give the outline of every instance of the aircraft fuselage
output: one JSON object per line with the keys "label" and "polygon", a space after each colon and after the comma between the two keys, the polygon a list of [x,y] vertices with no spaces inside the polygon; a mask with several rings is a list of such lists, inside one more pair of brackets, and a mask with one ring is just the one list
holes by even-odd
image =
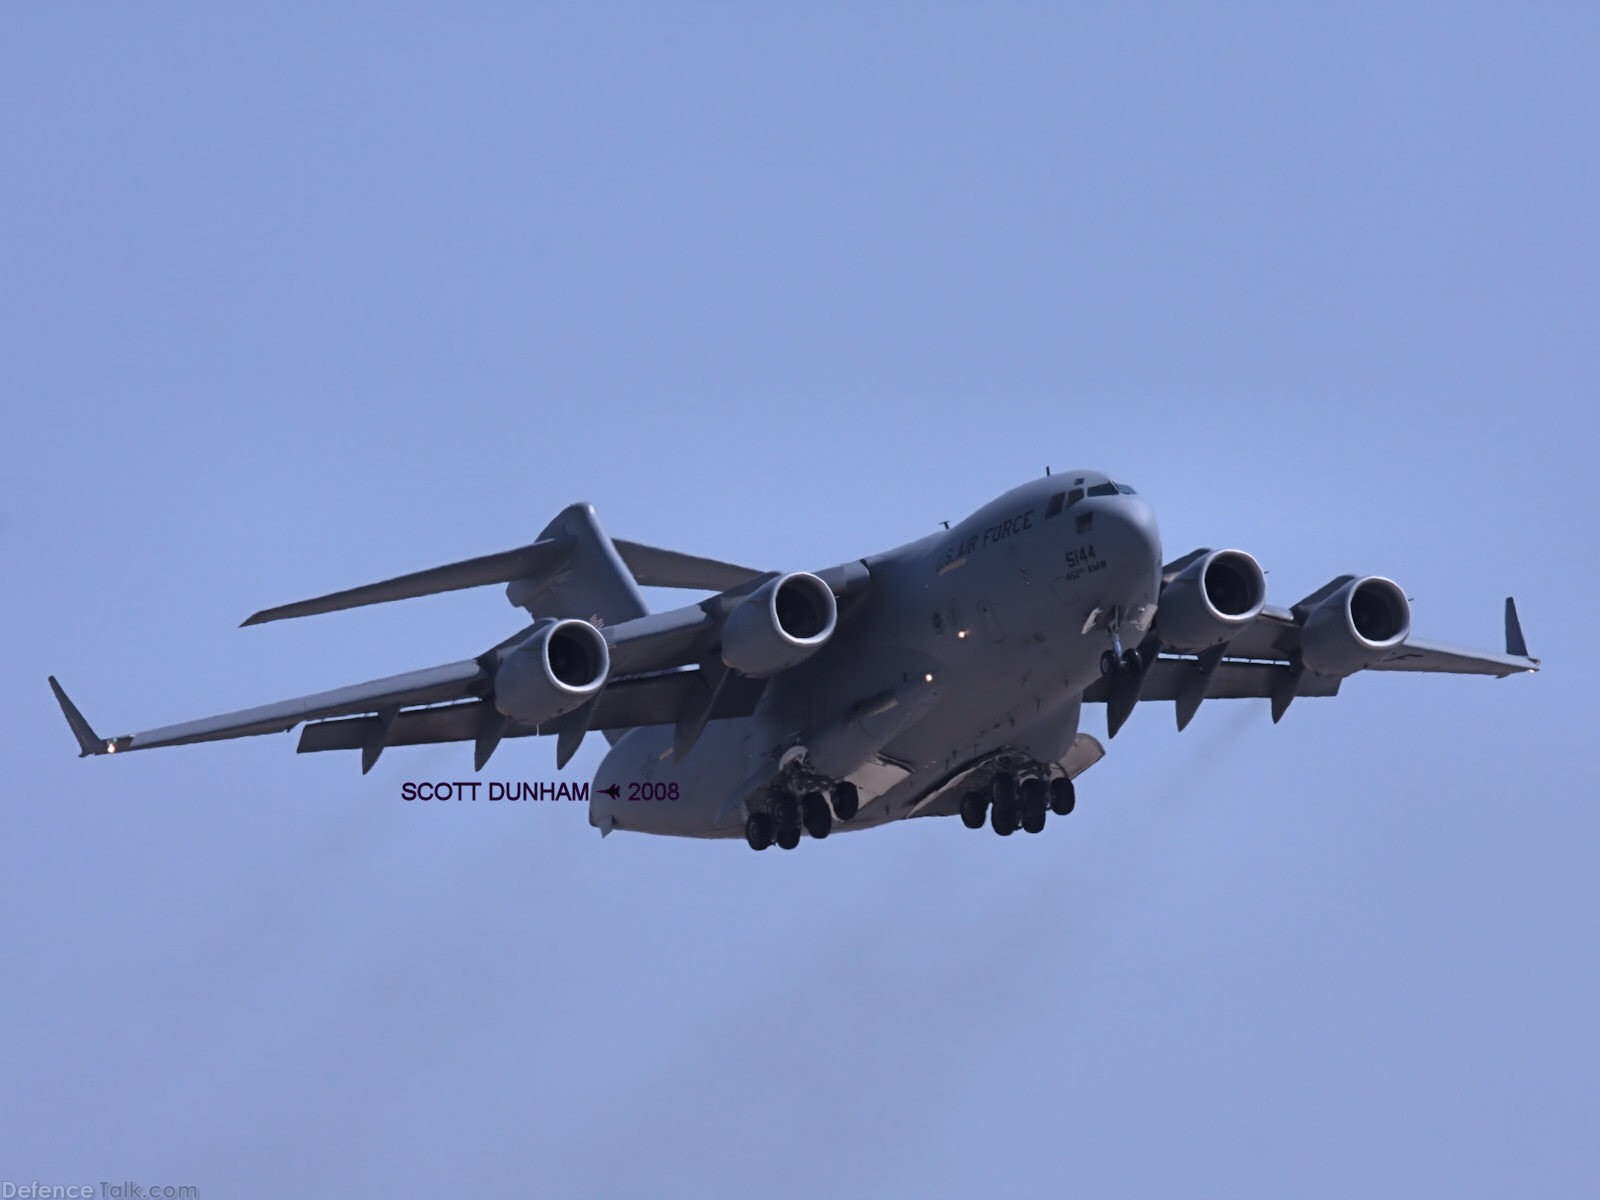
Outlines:
{"label": "aircraft fuselage", "polygon": [[863,561],[873,586],[834,637],[812,657],[772,679],[752,716],[712,722],[681,761],[673,761],[674,727],[648,726],[625,733],[603,760],[591,790],[592,825],[690,837],[741,837],[748,802],[781,767],[859,784],[862,804],[858,817],[837,829],[867,828],[911,814],[921,799],[962,767],[1004,747],[1045,764],[1059,760],[1074,742],[1082,693],[1101,676],[1101,658],[1116,636],[1131,648],[1152,619],[1161,582],[1161,546],[1153,511],[1143,499],[1094,471],[1074,471],[1033,480],[998,497],[950,528]]}

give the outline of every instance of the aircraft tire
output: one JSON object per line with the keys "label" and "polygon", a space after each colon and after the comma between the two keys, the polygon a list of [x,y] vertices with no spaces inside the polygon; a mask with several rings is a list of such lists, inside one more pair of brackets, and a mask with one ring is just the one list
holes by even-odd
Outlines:
{"label": "aircraft tire", "polygon": [[1014,806],[1017,794],[1017,781],[1014,775],[1007,773],[1001,773],[994,776],[990,785],[990,792],[993,803],[997,806]]}
{"label": "aircraft tire", "polygon": [[777,830],[793,829],[798,831],[801,824],[801,808],[799,799],[792,792],[780,791],[773,796],[771,803],[771,813]]}
{"label": "aircraft tire", "polygon": [[1019,790],[1019,803],[1023,813],[1036,812],[1044,813],[1048,802],[1048,791],[1045,781],[1037,777],[1031,777],[1021,782]]}
{"label": "aircraft tire", "polygon": [[960,814],[963,824],[969,829],[980,829],[987,821],[987,800],[981,792],[969,791],[962,796],[960,803]]}
{"label": "aircraft tire", "polygon": [[782,850],[793,850],[798,846],[800,839],[800,829],[797,827],[779,828],[775,836],[776,843]]}
{"label": "aircraft tire", "polygon": [[1100,660],[1100,674],[1107,679],[1115,677],[1122,669],[1122,664],[1114,651],[1108,649],[1102,653]]}
{"label": "aircraft tire", "polygon": [[834,814],[838,820],[845,822],[852,820],[858,814],[860,805],[858,788],[855,784],[847,781],[842,781],[834,785],[832,793],[832,804]]}
{"label": "aircraft tire", "polygon": [[995,833],[1004,837],[1013,834],[1018,826],[1018,814],[1015,806],[1011,804],[997,804],[992,807],[991,814],[991,824]]}
{"label": "aircraft tire", "polygon": [[833,822],[833,814],[824,795],[819,791],[813,791],[805,794],[802,801],[802,822],[807,833],[813,838],[819,840],[826,838],[831,831]]}
{"label": "aircraft tire", "polygon": [[1035,811],[1028,811],[1021,817],[1021,828],[1029,834],[1037,834],[1042,832],[1045,826],[1046,820],[1045,810],[1040,809]]}
{"label": "aircraft tire", "polygon": [[1050,810],[1058,816],[1065,816],[1071,813],[1075,806],[1075,785],[1071,779],[1063,777],[1050,781]]}
{"label": "aircraft tire", "polygon": [[745,834],[747,842],[753,850],[760,851],[769,847],[773,841],[774,825],[770,815],[763,812],[751,813],[747,819]]}
{"label": "aircraft tire", "polygon": [[1136,677],[1144,671],[1144,662],[1136,649],[1130,649],[1124,652],[1122,663],[1122,671],[1130,677]]}

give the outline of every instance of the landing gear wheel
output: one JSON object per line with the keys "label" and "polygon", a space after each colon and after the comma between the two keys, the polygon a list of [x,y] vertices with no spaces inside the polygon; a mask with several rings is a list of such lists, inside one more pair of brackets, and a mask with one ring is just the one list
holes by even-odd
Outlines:
{"label": "landing gear wheel", "polygon": [[802,819],[805,830],[813,838],[819,840],[826,838],[831,830],[833,822],[833,815],[826,798],[820,791],[813,791],[805,794],[802,800]]}
{"label": "landing gear wheel", "polygon": [[1043,778],[1031,777],[1021,782],[1019,790],[1019,801],[1024,814],[1030,810],[1043,812],[1047,803],[1047,787]]}
{"label": "landing gear wheel", "polygon": [[858,788],[854,783],[843,781],[834,786],[832,798],[834,814],[838,820],[845,822],[852,820],[858,813],[860,805]]}
{"label": "landing gear wheel", "polygon": [[770,809],[775,826],[779,830],[790,828],[798,829],[801,823],[801,811],[799,799],[791,792],[781,791],[773,795]]}
{"label": "landing gear wheel", "polygon": [[1113,650],[1107,650],[1102,653],[1100,660],[1100,670],[1102,677],[1111,678],[1117,675],[1121,668],[1121,661]]}
{"label": "landing gear wheel", "polygon": [[1122,659],[1122,671],[1130,677],[1137,677],[1144,669],[1144,662],[1136,649],[1130,649],[1124,652]]}
{"label": "landing gear wheel", "polygon": [[995,833],[1001,836],[1010,836],[1018,828],[1018,813],[1014,804],[1006,804],[996,803],[991,810],[991,824]]}
{"label": "landing gear wheel", "polygon": [[963,824],[970,829],[979,829],[985,824],[987,815],[987,800],[981,792],[969,791],[962,796],[960,803],[960,814]]}
{"label": "landing gear wheel", "polygon": [[1037,777],[1031,777],[1021,782],[1018,805],[1021,827],[1029,833],[1037,833],[1042,831],[1044,826],[1048,793],[1045,781]]}
{"label": "landing gear wheel", "polygon": [[1075,806],[1075,785],[1070,778],[1057,778],[1050,782],[1050,810],[1058,816],[1070,815]]}
{"label": "landing gear wheel", "polygon": [[800,839],[800,829],[797,827],[779,828],[776,834],[775,839],[778,846],[785,850],[793,850],[798,846]]}
{"label": "landing gear wheel", "polygon": [[1017,781],[1015,776],[1007,773],[1002,773],[994,776],[990,785],[991,798],[996,806],[1014,806],[1017,794]]}
{"label": "landing gear wheel", "polygon": [[773,841],[774,827],[771,816],[764,812],[751,813],[747,819],[745,833],[747,842],[753,850],[760,851],[769,847]]}

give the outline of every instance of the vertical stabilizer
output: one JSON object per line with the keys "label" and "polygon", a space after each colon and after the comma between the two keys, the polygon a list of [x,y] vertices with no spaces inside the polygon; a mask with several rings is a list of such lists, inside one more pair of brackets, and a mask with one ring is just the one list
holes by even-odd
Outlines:
{"label": "vertical stabilizer", "polygon": [[646,615],[647,608],[637,583],[598,520],[592,504],[578,503],[568,506],[541,532],[540,541],[569,537],[570,552],[560,571],[511,581],[506,590],[509,601],[534,616],[574,617],[609,625]]}

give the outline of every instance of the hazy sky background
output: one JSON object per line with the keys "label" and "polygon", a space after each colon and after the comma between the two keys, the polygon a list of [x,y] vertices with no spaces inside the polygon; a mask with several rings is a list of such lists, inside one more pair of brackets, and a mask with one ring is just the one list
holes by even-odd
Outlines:
{"label": "hazy sky background", "polygon": [[[0,1180],[197,1184],[202,1195],[1572,1196],[1594,1185],[1600,1117],[1593,671],[1600,236],[1600,22],[1586,6],[269,6],[60,5],[10,4],[0,20],[0,549],[4,555],[4,865],[0,886]],[[1044,837],[1003,839],[928,820],[783,852],[592,831],[580,806],[424,806],[399,800],[404,780],[470,777],[470,746],[393,750],[363,779],[354,755],[295,756],[293,735],[81,762],[44,682],[56,672],[102,734],[117,734],[477,654],[518,627],[499,588],[239,631],[258,607],[525,543],[567,502],[592,499],[613,534],[774,568],[816,568],[913,539],[1050,465],[1114,470],[1156,505],[1169,558],[1204,544],[1250,549],[1285,604],[1345,571],[1392,574],[1412,596],[1419,635],[1498,649],[1502,597],[1515,591],[1542,675],[1505,681],[1369,675],[1270,724],[1265,702],[1211,703],[1180,737],[1168,705],[1143,706]],[[551,779],[553,746],[506,745],[485,779]],[[604,747],[592,738],[567,774],[587,779]]]}

